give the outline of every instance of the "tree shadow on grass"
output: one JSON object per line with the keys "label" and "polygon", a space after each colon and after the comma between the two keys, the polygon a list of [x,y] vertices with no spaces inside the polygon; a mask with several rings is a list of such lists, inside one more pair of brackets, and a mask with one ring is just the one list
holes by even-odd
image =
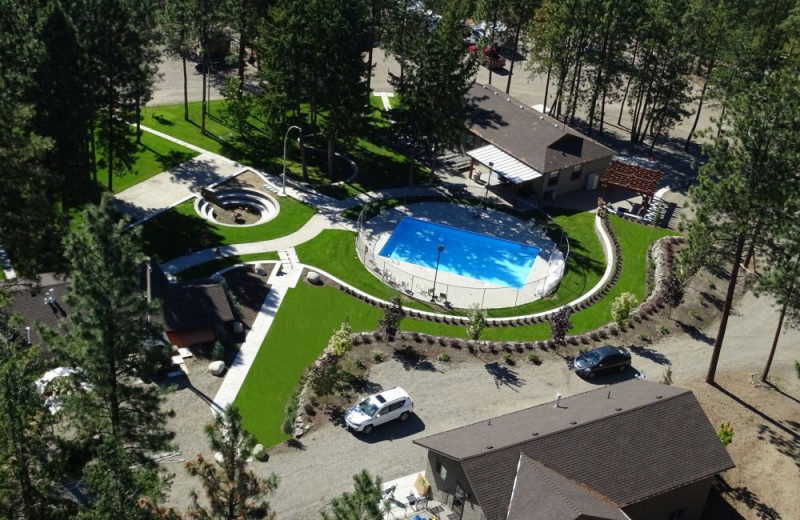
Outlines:
{"label": "tree shadow on grass", "polygon": [[184,215],[173,209],[161,214],[145,222],[142,226],[143,249],[147,255],[155,257],[160,261],[167,261],[187,254],[192,251],[216,246],[222,243],[223,237],[212,229],[202,218]]}
{"label": "tree shadow on grass", "polygon": [[178,150],[172,150],[165,155],[158,155],[157,159],[159,163],[164,170],[168,170],[192,159],[197,154],[190,152],[186,152]]}
{"label": "tree shadow on grass", "polygon": [[521,387],[525,384],[525,380],[520,378],[517,372],[508,367],[500,365],[498,362],[484,364],[484,368],[492,377],[497,388],[501,386],[505,386],[517,392],[517,388]]}

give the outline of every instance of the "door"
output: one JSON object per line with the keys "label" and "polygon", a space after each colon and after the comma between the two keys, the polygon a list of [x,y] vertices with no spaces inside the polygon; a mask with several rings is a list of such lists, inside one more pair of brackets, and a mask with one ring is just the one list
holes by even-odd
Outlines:
{"label": "door", "polygon": [[459,519],[462,517],[464,505],[466,494],[462,487],[456,482],[456,487],[451,508],[454,514],[456,514]]}

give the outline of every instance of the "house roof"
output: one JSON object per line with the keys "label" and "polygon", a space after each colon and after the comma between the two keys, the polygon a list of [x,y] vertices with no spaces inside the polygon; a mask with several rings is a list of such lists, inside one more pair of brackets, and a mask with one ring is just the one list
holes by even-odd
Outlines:
{"label": "house roof", "polygon": [[613,155],[613,151],[560,122],[529,107],[492,86],[475,83],[467,95],[467,107],[469,114],[469,130],[489,143],[541,173],[547,173],[589,162]]}
{"label": "house roof", "polygon": [[[24,327],[30,327],[30,339],[32,343],[42,345],[42,340],[35,326],[37,322],[54,329],[58,327],[60,322],[64,322],[71,311],[70,307],[66,302],[66,296],[69,289],[69,283],[52,275],[46,274],[41,276],[38,287],[35,283],[22,282],[8,286],[11,296],[11,309],[21,317],[23,321],[23,334],[27,334]],[[49,357],[49,351],[43,346],[43,356]]]}
{"label": "house roof", "polygon": [[521,453],[519,460],[514,488],[509,506],[507,520],[548,520],[552,519],[567,520],[627,520],[626,516],[606,498],[599,496]]}
{"label": "house roof", "polygon": [[166,331],[185,330],[212,326],[219,322],[233,321],[234,317],[226,295],[221,285],[216,282],[202,280],[197,282],[172,284],[169,290],[161,295],[163,320]]}
{"label": "house roof", "polygon": [[636,379],[561,399],[559,408],[548,403],[413,441],[433,451],[461,462],[470,485],[488,520],[504,518],[509,505],[519,457],[522,453],[563,476],[587,487],[622,507],[711,476],[730,468],[734,465],[691,391]]}
{"label": "house roof", "polygon": [[601,186],[614,186],[629,190],[652,197],[656,192],[663,176],[661,171],[646,167],[630,162],[615,159],[611,161],[609,166],[600,179]]}
{"label": "house roof", "polygon": [[468,151],[467,155],[486,165],[491,165],[492,171],[504,177],[514,184],[520,184],[527,181],[533,180],[542,176],[542,174],[491,144],[479,148]]}

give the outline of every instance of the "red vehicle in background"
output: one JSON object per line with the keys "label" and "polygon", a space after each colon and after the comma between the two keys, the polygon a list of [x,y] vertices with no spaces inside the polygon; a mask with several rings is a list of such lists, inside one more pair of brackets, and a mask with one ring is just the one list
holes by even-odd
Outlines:
{"label": "red vehicle in background", "polygon": [[[483,59],[482,64],[488,68],[493,69],[505,67],[506,60],[500,55],[496,44],[492,45],[488,45],[484,47],[482,53]],[[471,45],[469,48],[469,53],[473,56],[477,57],[478,53],[478,49],[477,45]]]}

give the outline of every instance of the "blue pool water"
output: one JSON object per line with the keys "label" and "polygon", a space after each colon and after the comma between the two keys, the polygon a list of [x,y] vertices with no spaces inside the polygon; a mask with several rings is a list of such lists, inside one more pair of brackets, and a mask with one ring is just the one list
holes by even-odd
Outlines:
{"label": "blue pool water", "polygon": [[440,243],[445,247],[441,255],[439,270],[502,286],[511,286],[518,287],[524,285],[533,264],[539,252],[540,248],[408,217],[404,217],[398,224],[389,239],[379,252],[381,256],[434,269],[437,261],[437,248]]}

